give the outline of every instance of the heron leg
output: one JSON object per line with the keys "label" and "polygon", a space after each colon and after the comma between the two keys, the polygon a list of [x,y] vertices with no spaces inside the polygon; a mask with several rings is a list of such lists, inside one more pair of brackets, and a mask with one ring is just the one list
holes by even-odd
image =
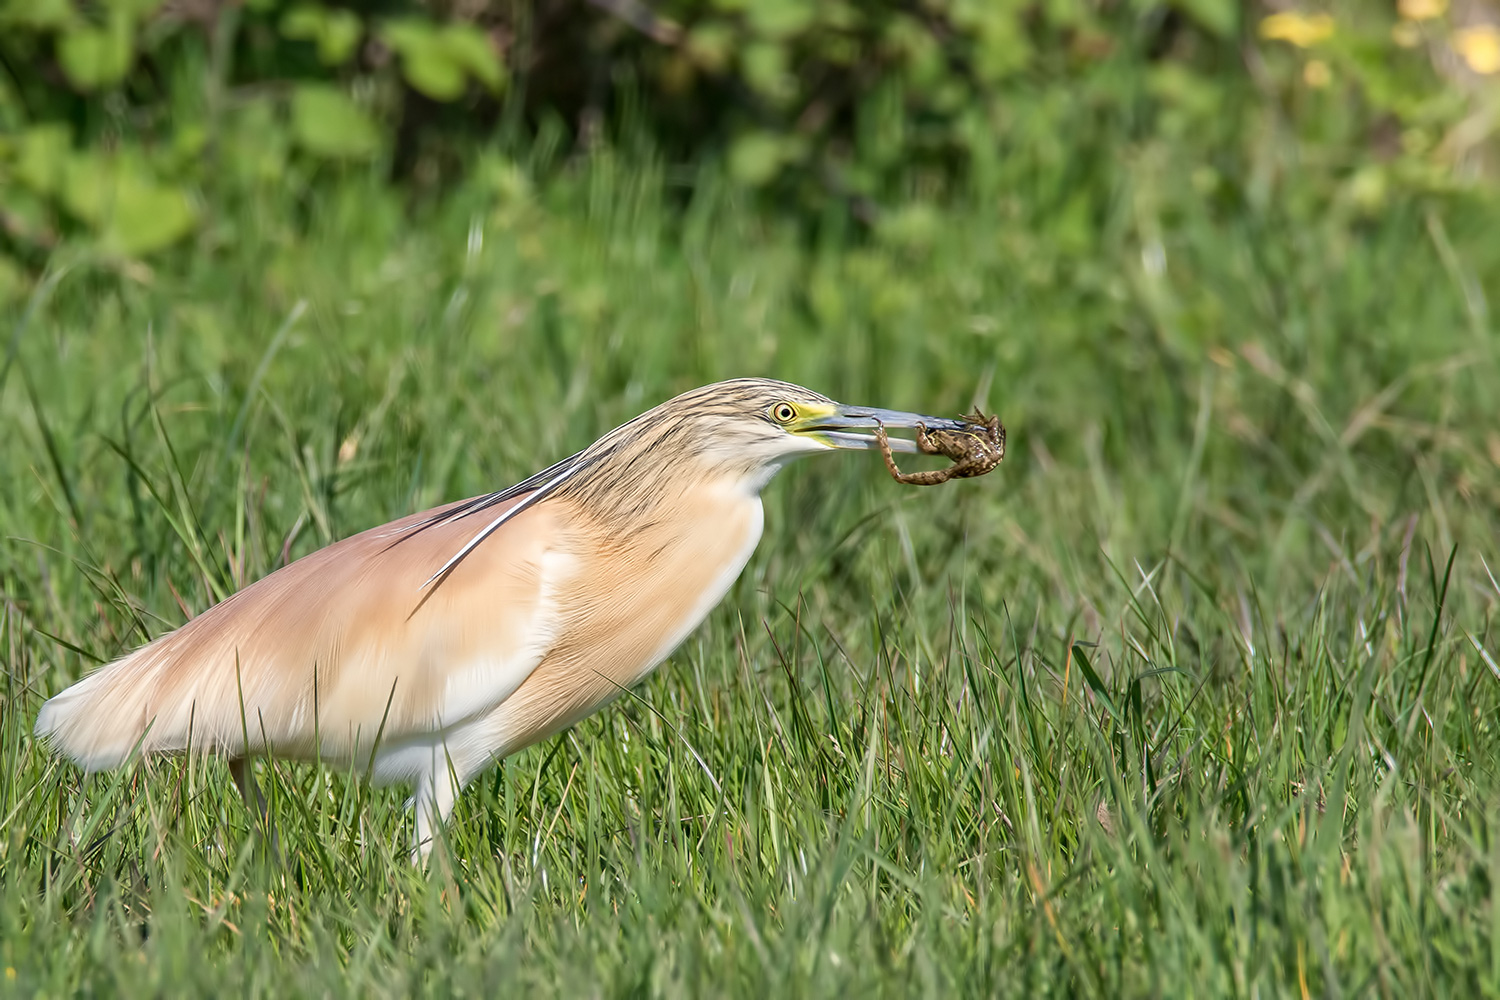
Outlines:
{"label": "heron leg", "polygon": [[420,866],[425,862],[438,838],[440,829],[453,809],[459,790],[459,781],[444,747],[440,745],[433,751],[431,766],[418,777],[413,801],[415,820],[411,858],[413,864]]}
{"label": "heron leg", "polygon": [[249,757],[239,757],[229,760],[229,769],[247,810],[258,819],[263,829],[268,835],[273,854],[279,858],[279,840],[273,819],[270,815],[267,801],[258,786],[253,771],[253,765]]}

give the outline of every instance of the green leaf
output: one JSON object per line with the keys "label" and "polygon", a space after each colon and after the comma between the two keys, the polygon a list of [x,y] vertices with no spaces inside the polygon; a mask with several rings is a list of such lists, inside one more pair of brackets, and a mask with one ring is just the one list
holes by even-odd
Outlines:
{"label": "green leaf", "polygon": [[437,28],[430,22],[416,18],[404,18],[386,23],[382,33],[383,40],[400,55],[403,75],[412,87],[434,100],[449,101],[461,95],[464,89],[465,81],[462,67],[449,56],[441,42]]}
{"label": "green leaf", "polygon": [[294,91],[291,102],[292,130],[298,144],[312,155],[328,158],[360,158],[372,155],[379,146],[379,135],[375,123],[348,95],[331,86],[320,84],[302,84]]}
{"label": "green leaf", "polygon": [[803,31],[813,20],[817,14],[816,5],[802,0],[758,0],[746,8],[746,20],[757,33],[765,37],[781,39],[789,38]]}
{"label": "green leaf", "polygon": [[60,192],[62,204],[69,213],[96,228],[102,227],[111,198],[112,183],[108,166],[102,156],[81,152],[67,160],[62,171]]}
{"label": "green leaf", "polygon": [[440,27],[422,18],[403,18],[390,21],[383,26],[381,37],[401,58],[403,75],[411,86],[434,100],[450,101],[462,96],[470,76],[495,92],[503,86],[502,65],[487,37],[471,25],[456,24]]}
{"label": "green leaf", "polygon": [[288,10],[283,16],[279,24],[279,30],[284,37],[298,41],[316,41],[321,33],[324,24],[327,19],[327,12],[320,8],[310,6],[300,5]]}
{"label": "green leaf", "polygon": [[443,43],[450,55],[476,80],[493,92],[499,91],[504,86],[503,66],[488,36],[473,25],[456,23],[449,26],[442,32]]}
{"label": "green leaf", "polygon": [[113,84],[122,80],[132,64],[134,24],[129,15],[121,11],[112,11],[104,28],[83,27],[72,30],[60,36],[57,45],[57,55],[64,72],[73,84],[83,90],[90,90]]}
{"label": "green leaf", "polygon": [[766,132],[752,132],[737,138],[730,147],[728,162],[731,175],[738,182],[754,186],[764,185],[773,179],[781,169],[783,158],[783,148],[781,140],[776,135]]}
{"label": "green leaf", "polygon": [[98,154],[78,153],[69,159],[62,174],[62,201],[67,211],[91,227],[107,250],[132,257],[164,248],[189,234],[197,222],[197,213],[185,192],[154,177],[148,165],[135,156],[106,157]]}
{"label": "green leaf", "polygon": [[382,24],[379,32],[381,40],[399,54],[404,54],[408,49],[431,43],[436,33],[436,26],[430,21],[423,18],[408,17],[388,20]]}
{"label": "green leaf", "polygon": [[329,66],[341,65],[349,60],[363,34],[363,26],[358,16],[347,10],[332,10],[300,4],[288,11],[281,21],[280,30],[285,37],[296,40],[313,41],[316,45],[320,61]]}
{"label": "green leaf", "polygon": [[191,232],[198,219],[192,203],[183,191],[131,172],[124,172],[120,177],[115,191],[116,199],[101,238],[107,248],[128,256],[140,255],[164,248],[178,241]]}
{"label": "green leaf", "polygon": [[1121,716],[1113,701],[1110,697],[1106,686],[1092,665],[1084,648],[1084,644],[1075,643],[1072,648],[1074,657],[1080,665],[1086,684],[1114,718],[1119,721]]}
{"label": "green leaf", "polygon": [[434,100],[451,101],[461,96],[465,88],[465,78],[462,68],[437,43],[411,48],[403,55],[402,66],[403,74],[412,87]]}
{"label": "green leaf", "polygon": [[788,71],[787,50],[783,45],[771,42],[756,42],[745,47],[741,54],[741,63],[746,81],[762,95],[774,98],[786,98],[795,84]]}
{"label": "green leaf", "polygon": [[14,172],[23,185],[38,193],[49,194],[55,190],[71,152],[72,142],[70,130],[66,125],[48,123],[28,128],[20,137],[17,148]]}

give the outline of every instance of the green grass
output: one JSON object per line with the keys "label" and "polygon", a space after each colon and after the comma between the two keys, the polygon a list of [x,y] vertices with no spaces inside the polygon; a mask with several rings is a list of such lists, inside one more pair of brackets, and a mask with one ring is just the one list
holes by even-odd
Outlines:
{"label": "green grass", "polygon": [[[28,994],[464,995],[1073,995],[1494,994],[1500,991],[1500,637],[1496,633],[1500,375],[1484,293],[1500,286],[1500,205],[1476,198],[1359,219],[1322,205],[1292,172],[1268,198],[1207,199],[1157,157],[1123,156],[1068,179],[1018,153],[1004,183],[944,206],[912,204],[869,239],[828,224],[802,229],[745,205],[704,174],[685,208],[664,205],[662,175],[603,160],[534,191],[478,182],[411,216],[370,177],[330,179],[317,195],[224,204],[200,246],[147,268],[60,250],[48,282],[9,320],[0,409],[0,650],[0,992]],[[504,762],[465,792],[431,873],[410,869],[402,794],[302,764],[264,764],[283,860],[266,850],[220,762],[166,760],[86,779],[30,740],[42,698],[296,554],[422,506],[512,483],[677,390],[751,372],[781,376],[848,400],[925,411],[998,410],[1011,432],[1008,461],[991,477],[924,491],[892,484],[871,455],[808,460],[767,489],[767,538],[724,604],[644,686],[571,732]]]}

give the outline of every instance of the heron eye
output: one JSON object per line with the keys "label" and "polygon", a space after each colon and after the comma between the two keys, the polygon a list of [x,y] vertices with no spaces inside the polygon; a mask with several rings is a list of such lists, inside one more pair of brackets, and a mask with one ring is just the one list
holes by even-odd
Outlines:
{"label": "heron eye", "polygon": [[785,424],[791,422],[796,416],[797,412],[795,408],[792,404],[786,402],[782,402],[772,406],[771,413],[773,419],[780,423]]}

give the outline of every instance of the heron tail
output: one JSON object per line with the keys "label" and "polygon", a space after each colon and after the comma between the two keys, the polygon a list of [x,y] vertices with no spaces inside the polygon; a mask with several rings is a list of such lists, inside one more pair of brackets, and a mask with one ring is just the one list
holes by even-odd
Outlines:
{"label": "heron tail", "polygon": [[149,645],[103,667],[43,703],[33,731],[37,737],[87,771],[107,770],[121,764],[146,741],[150,706],[158,664]]}

